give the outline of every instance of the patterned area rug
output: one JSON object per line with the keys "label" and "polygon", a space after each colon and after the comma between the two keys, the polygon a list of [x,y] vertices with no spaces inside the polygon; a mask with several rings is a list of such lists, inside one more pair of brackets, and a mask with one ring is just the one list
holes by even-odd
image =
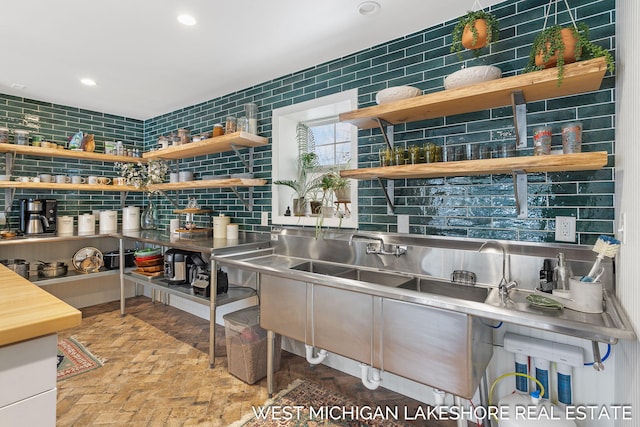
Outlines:
{"label": "patterned area rug", "polygon": [[352,427],[368,426],[375,427],[401,427],[407,425],[401,422],[403,414],[393,414],[394,408],[388,408],[375,406],[359,405],[343,396],[309,381],[297,380],[262,406],[252,408],[252,413],[242,420],[233,423],[228,427],[320,427],[343,426]]}
{"label": "patterned area rug", "polygon": [[57,346],[57,380],[60,381],[103,366],[105,360],[95,356],[78,341],[76,337],[67,338],[59,338]]}

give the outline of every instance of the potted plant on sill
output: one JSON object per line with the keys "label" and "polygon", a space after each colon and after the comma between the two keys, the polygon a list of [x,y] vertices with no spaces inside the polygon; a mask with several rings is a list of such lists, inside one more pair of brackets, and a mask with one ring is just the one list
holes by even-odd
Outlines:
{"label": "potted plant on sill", "polygon": [[480,56],[480,49],[499,39],[499,25],[497,19],[492,13],[481,10],[476,11],[470,11],[464,16],[462,16],[452,31],[452,41],[451,52],[456,53],[461,61],[462,57],[461,52],[463,48],[471,50],[476,58]]}
{"label": "potted plant on sill", "polygon": [[[332,217],[335,213],[335,209],[332,205],[333,200],[345,202],[350,199],[350,193],[347,200],[346,198],[340,199],[338,194],[348,188],[349,184],[348,180],[340,176],[338,171],[333,170],[325,173],[319,178],[319,186],[322,191],[322,205],[321,210],[316,219],[316,238],[320,236],[325,217]],[[341,215],[339,219],[343,219]]]}
{"label": "potted plant on sill", "polygon": [[273,184],[286,186],[290,188],[294,191],[293,208],[293,212],[294,216],[304,216],[305,214],[308,201],[307,196],[320,186],[319,179],[316,175],[319,166],[318,162],[318,158],[316,154],[312,152],[306,152],[299,155],[296,162],[297,168],[297,174],[296,179],[290,180],[276,180]]}
{"label": "potted plant on sill", "polygon": [[561,86],[564,74],[564,65],[582,60],[604,57],[609,71],[613,72],[615,67],[612,55],[608,50],[589,41],[589,27],[584,23],[580,23],[571,27],[563,27],[559,25],[553,25],[544,29],[536,37],[533,43],[528,62],[524,72],[538,71],[547,68],[557,67],[557,85]]}

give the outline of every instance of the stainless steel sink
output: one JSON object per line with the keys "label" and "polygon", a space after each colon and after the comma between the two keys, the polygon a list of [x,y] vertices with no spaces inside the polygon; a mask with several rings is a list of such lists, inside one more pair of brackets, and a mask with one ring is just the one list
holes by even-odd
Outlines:
{"label": "stainless steel sink", "polygon": [[321,262],[313,261],[309,261],[291,267],[291,269],[301,271],[349,279],[385,286],[397,288],[403,286],[415,286],[418,280],[415,277],[385,272],[362,269],[352,267]]}
{"label": "stainless steel sink", "polygon": [[414,282],[403,284],[399,288],[411,290],[450,297],[460,299],[478,302],[485,302],[490,289],[477,286],[461,285],[449,282],[429,279],[420,279]]}
{"label": "stainless steel sink", "polygon": [[341,274],[350,274],[350,272],[355,271],[354,268],[350,267],[315,261],[308,261],[291,267],[291,269],[301,271],[313,273],[326,275],[337,276]]}

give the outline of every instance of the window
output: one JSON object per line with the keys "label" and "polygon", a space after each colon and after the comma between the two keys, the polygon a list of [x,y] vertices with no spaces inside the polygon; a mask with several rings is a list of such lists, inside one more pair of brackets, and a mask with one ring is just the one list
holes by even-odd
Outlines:
{"label": "window", "polygon": [[[352,228],[357,228],[357,182],[349,180],[348,195],[337,200],[333,192],[324,192],[318,184],[325,174],[353,167],[357,156],[357,129],[353,125],[339,122],[338,117],[340,113],[357,109],[357,90],[352,90],[274,110],[272,118],[273,122],[273,193],[272,223],[283,225],[316,225],[318,215],[324,215],[323,226]],[[305,203],[298,202],[299,197],[304,195]]]}

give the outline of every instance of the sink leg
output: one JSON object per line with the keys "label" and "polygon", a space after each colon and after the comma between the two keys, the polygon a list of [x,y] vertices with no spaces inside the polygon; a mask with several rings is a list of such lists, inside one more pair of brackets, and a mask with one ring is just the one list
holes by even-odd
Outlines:
{"label": "sink leg", "polygon": [[274,365],[273,367],[274,359],[275,334],[272,330],[268,330],[267,333],[267,385],[268,397],[271,398],[273,397],[273,389]]}
{"label": "sink leg", "polygon": [[[454,395],[454,404],[460,409],[463,405],[463,399],[456,395]],[[462,418],[464,417],[460,417],[457,421],[457,427],[468,427],[468,426],[467,422]]]}
{"label": "sink leg", "polygon": [[597,371],[603,371],[605,368],[603,363],[602,362],[600,354],[599,345],[597,341],[592,341],[592,349],[594,357],[594,359],[593,368]]}

